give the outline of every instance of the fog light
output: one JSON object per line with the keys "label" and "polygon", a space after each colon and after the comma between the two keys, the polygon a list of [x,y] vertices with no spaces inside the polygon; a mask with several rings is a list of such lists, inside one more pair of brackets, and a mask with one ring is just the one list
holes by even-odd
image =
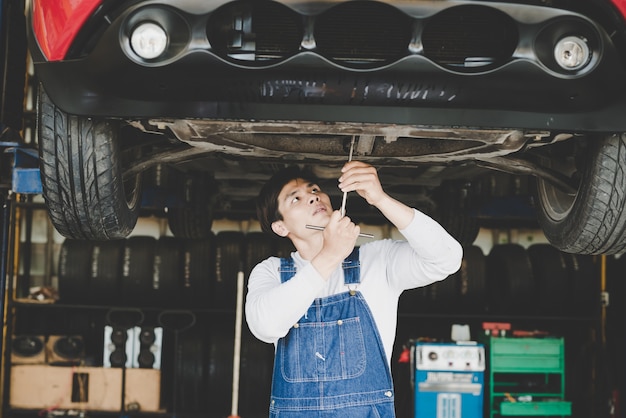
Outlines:
{"label": "fog light", "polygon": [[569,36],[559,40],[554,49],[554,56],[559,66],[566,70],[578,70],[585,66],[590,60],[590,51],[585,38],[574,36]]}
{"label": "fog light", "polygon": [[167,34],[161,26],[151,22],[147,22],[139,25],[132,32],[130,41],[132,48],[137,55],[146,60],[159,57],[165,50],[167,46],[168,40]]}

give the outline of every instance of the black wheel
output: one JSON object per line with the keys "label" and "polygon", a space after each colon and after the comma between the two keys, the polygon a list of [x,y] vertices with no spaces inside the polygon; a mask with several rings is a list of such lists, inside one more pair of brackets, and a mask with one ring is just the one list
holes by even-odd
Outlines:
{"label": "black wheel", "polygon": [[[585,163],[581,165],[579,186],[575,192],[568,193],[542,179],[537,180],[538,210],[538,220],[548,240],[561,251],[579,254],[614,254],[622,252],[626,247],[626,177],[626,134],[609,136],[589,142],[589,146],[578,151],[578,155],[584,155]],[[576,164],[572,162],[569,167],[553,167],[567,175],[577,175]],[[556,158],[550,164],[555,165]]]}
{"label": "black wheel", "polygon": [[91,300],[93,303],[105,305],[116,305],[118,302],[120,287],[120,280],[122,273],[122,261],[124,250],[124,240],[112,240],[110,241],[100,241],[94,242],[93,251],[93,257],[91,269],[91,279],[90,288]]}
{"label": "black wheel", "polygon": [[128,306],[139,306],[144,307],[149,305],[153,302],[154,286],[154,266],[156,247],[156,240],[154,237],[142,236],[135,236],[125,240],[121,283],[122,297],[122,301]]}
{"label": "black wheel", "polygon": [[58,232],[67,238],[101,240],[125,238],[133,229],[136,224],[141,197],[139,175],[124,181],[121,154],[118,143],[120,126],[114,122],[69,115],[54,105],[41,86],[39,92],[38,117],[38,135],[40,159],[40,168],[43,193],[51,220]]}
{"label": "black wheel", "polygon": [[183,267],[181,296],[182,294],[182,302],[185,306],[206,307],[209,305],[210,297],[210,283],[213,277],[214,267],[215,263],[214,258],[215,254],[214,247],[214,242],[215,238],[212,234],[208,239],[190,239],[182,240],[182,259]]}
{"label": "black wheel", "polygon": [[234,353],[233,349],[234,327],[234,321],[224,316],[211,322],[209,330],[208,365],[208,388],[207,392],[211,397],[211,410],[218,416],[226,416],[231,409],[232,397],[233,367]]}
{"label": "black wheel", "polygon": [[44,349],[44,344],[43,337],[39,336],[28,335],[14,336],[11,342],[12,355],[13,354],[20,357],[27,358],[33,358],[39,355]]}
{"label": "black wheel", "polygon": [[438,208],[436,217],[439,222],[447,231],[451,235],[463,245],[471,245],[477,238],[480,228],[479,220],[472,214],[471,199],[471,186],[467,184],[455,184],[449,183],[442,186],[438,191],[435,197],[437,201]]}
{"label": "black wheel", "polygon": [[195,327],[180,333],[178,340],[178,346],[176,350],[176,366],[175,371],[177,384],[175,388],[177,405],[175,406],[175,410],[182,413],[194,413],[199,414],[206,409],[211,398],[207,399],[207,378],[206,374],[208,361],[205,330],[199,327]]}
{"label": "black wheel", "polygon": [[429,286],[429,292],[428,296],[432,307],[435,312],[447,312],[456,311],[459,307],[459,298],[461,281],[459,274],[453,274],[441,281],[438,281]]}
{"label": "black wheel", "polygon": [[481,248],[473,245],[471,246],[465,246],[462,264],[460,270],[454,274],[459,276],[460,286],[459,290],[460,298],[459,307],[461,311],[471,313],[484,313],[487,302],[486,269],[486,258]]}
{"label": "black wheel", "polygon": [[486,268],[489,294],[489,307],[496,313],[524,313],[532,306],[534,287],[534,282],[531,263],[525,248],[517,244],[499,244],[492,247],[488,256]]}
{"label": "black wheel", "polygon": [[562,314],[567,301],[565,297],[567,290],[570,286],[567,273],[567,266],[563,253],[551,245],[547,244],[533,244],[527,250],[531,262],[535,284],[535,302],[533,305],[541,314]]}
{"label": "black wheel", "polygon": [[240,412],[242,416],[264,416],[267,412],[270,399],[274,352],[274,345],[262,342],[253,336],[245,324],[242,326],[242,338],[241,355],[239,397]]}
{"label": "black wheel", "polygon": [[[566,308],[569,313],[573,315],[583,316],[588,315],[596,315],[600,308],[600,301],[601,282],[600,277],[601,273],[600,258],[592,255],[583,255],[563,253],[566,265],[568,281],[566,292]],[[612,299],[617,293],[610,292]],[[624,272],[624,269],[620,268],[616,271]],[[606,271],[612,271],[609,265]],[[624,300],[619,297],[613,300]],[[620,304],[612,304],[612,308]],[[624,259],[623,255],[620,260]],[[612,257],[607,260],[614,259]]]}
{"label": "black wheel", "polygon": [[245,256],[244,271],[247,277],[255,266],[260,262],[275,254],[276,252],[276,240],[268,234],[261,232],[252,232],[245,235]]}
{"label": "black wheel", "polygon": [[179,302],[183,274],[181,252],[181,241],[173,237],[166,236],[158,239],[156,243],[155,252],[153,280],[153,292],[154,296],[152,299],[155,306],[164,306],[173,307],[178,306]]}
{"label": "black wheel", "polygon": [[58,274],[58,280],[59,300],[63,303],[81,303],[85,304],[89,302],[90,288],[90,281],[92,262],[93,242],[82,240],[65,239],[62,245],[59,253]]}
{"label": "black wheel", "polygon": [[213,209],[215,192],[214,187],[206,174],[186,174],[180,173],[177,175],[173,175],[173,189],[177,195],[176,204],[168,208],[168,221],[170,229],[174,236],[181,238],[202,239],[208,238],[212,234],[211,229],[213,218]]}
{"label": "black wheel", "polygon": [[222,231],[216,235],[215,276],[213,287],[211,293],[213,306],[217,308],[226,308],[231,309],[235,306],[237,291],[237,279],[239,271],[243,271],[244,236],[243,233],[235,231]]}
{"label": "black wheel", "polygon": [[432,307],[430,303],[430,290],[428,285],[424,287],[421,287],[407,290],[402,293],[399,299],[398,308],[398,312],[402,314],[412,314],[420,312],[429,312]]}

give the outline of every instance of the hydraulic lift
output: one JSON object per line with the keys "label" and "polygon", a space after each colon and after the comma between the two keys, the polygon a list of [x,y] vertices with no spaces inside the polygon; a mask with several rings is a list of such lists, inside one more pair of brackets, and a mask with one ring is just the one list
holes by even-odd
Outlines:
{"label": "hydraulic lift", "polygon": [[[19,141],[19,134],[7,127],[2,127],[0,137],[0,230],[1,234],[0,241],[0,311],[3,327],[6,323],[6,312],[7,290],[11,288],[7,282],[11,268],[11,248],[14,238],[14,228],[12,228],[15,202],[20,195],[38,194],[42,193],[42,187],[38,165],[38,155],[36,150]],[[0,340],[0,353],[4,353],[5,334]],[[0,370],[0,376],[5,370]]]}

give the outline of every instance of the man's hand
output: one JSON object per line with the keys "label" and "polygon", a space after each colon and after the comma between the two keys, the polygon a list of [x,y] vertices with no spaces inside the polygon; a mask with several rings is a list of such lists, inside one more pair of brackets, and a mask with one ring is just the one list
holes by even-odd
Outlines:
{"label": "man's hand", "polygon": [[358,161],[351,161],[344,165],[342,169],[342,175],[339,179],[339,187],[342,192],[346,192],[355,191],[369,203],[379,209],[385,217],[399,229],[403,229],[412,221],[414,214],[413,209],[389,196],[383,189],[378,176],[377,170],[368,164]]}
{"label": "man's hand", "polygon": [[322,277],[328,278],[335,269],[352,251],[356,245],[356,241],[360,232],[360,227],[356,225],[346,216],[342,217],[339,211],[333,211],[328,223],[325,227],[323,233],[323,246],[320,251],[311,261]]}
{"label": "man's hand", "polygon": [[360,227],[352,222],[350,218],[346,216],[342,217],[339,211],[335,210],[331,215],[330,219],[323,232],[324,238],[324,244],[321,253],[325,253],[328,256],[334,256],[341,262],[351,253],[356,243],[360,231]]}
{"label": "man's hand", "polygon": [[339,179],[339,189],[343,192],[355,191],[370,204],[376,206],[386,195],[379,180],[377,170],[372,166],[363,162],[357,161],[352,161],[345,164],[342,170],[342,175]]}

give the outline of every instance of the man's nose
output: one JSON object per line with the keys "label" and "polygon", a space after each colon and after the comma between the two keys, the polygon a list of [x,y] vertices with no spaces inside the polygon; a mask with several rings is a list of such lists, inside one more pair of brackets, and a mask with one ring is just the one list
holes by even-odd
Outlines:
{"label": "man's nose", "polygon": [[310,204],[315,203],[319,201],[319,196],[315,194],[312,194],[310,198],[310,201],[308,202],[312,203]]}

